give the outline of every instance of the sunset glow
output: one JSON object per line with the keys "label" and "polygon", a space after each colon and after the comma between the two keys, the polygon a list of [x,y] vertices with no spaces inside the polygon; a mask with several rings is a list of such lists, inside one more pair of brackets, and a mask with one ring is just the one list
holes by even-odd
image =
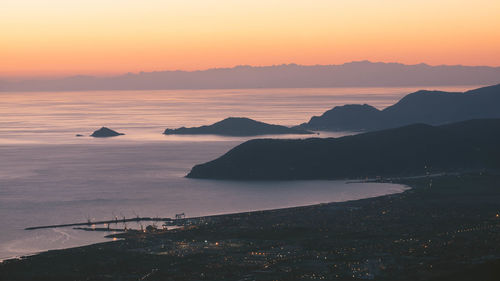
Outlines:
{"label": "sunset glow", "polygon": [[481,0],[475,1],[453,0],[434,1],[426,0],[391,1],[387,0],[321,0],[307,1],[285,0],[260,1],[208,0],[167,1],[153,0],[94,0],[78,1],[56,0],[1,0],[0,5],[0,76],[42,76],[84,74],[106,75],[129,72],[184,69],[191,70],[247,64],[252,65],[268,65],[294,62],[300,64],[339,64],[355,60],[366,60],[414,64],[423,62],[431,64],[500,65],[500,0]]}

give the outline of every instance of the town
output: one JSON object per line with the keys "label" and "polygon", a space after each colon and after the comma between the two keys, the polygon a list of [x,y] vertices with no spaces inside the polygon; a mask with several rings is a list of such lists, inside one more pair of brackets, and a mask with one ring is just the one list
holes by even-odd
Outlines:
{"label": "town", "polygon": [[[446,175],[431,178],[391,179],[395,182],[406,184],[413,188],[404,193],[354,201],[275,210],[194,218],[177,217],[175,221],[183,227],[171,230],[150,225],[140,230],[131,230],[111,236],[112,242],[59,251],[51,251],[19,260],[9,260],[0,265],[1,280],[28,280],[35,275],[41,280],[69,280],[168,280],[396,280],[405,275],[410,280],[471,280],[467,278],[474,275],[476,280],[489,280],[500,273],[500,191],[498,187],[500,175],[484,173],[462,174]],[[52,275],[51,268],[57,266],[58,275]]]}

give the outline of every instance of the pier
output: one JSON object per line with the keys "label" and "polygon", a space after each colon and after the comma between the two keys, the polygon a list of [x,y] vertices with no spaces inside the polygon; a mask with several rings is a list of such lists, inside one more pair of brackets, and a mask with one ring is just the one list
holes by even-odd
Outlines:
{"label": "pier", "polygon": [[169,218],[161,218],[141,217],[137,217],[135,218],[131,218],[117,219],[98,221],[90,221],[79,223],[60,224],[40,226],[28,227],[24,229],[27,230],[46,229],[51,228],[69,227],[76,226],[86,226],[95,225],[119,223],[136,222],[146,221],[155,222],[175,223],[176,220]]}

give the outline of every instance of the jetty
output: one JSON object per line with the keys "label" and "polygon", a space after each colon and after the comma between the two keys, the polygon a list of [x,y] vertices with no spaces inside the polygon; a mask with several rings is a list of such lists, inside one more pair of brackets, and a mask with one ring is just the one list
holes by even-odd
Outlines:
{"label": "jetty", "polygon": [[30,230],[43,229],[54,228],[69,227],[86,226],[95,225],[119,223],[136,222],[147,221],[156,222],[175,223],[177,220],[170,218],[161,218],[141,217],[137,217],[133,218],[126,218],[120,219],[116,218],[111,220],[95,221],[90,221],[78,223],[61,224],[51,225],[40,226],[28,227],[24,230]]}
{"label": "jetty", "polygon": [[129,229],[123,228],[124,229],[117,228],[99,227],[94,228],[92,227],[74,227],[73,229],[77,230],[90,231],[94,231],[111,232],[124,232],[128,230]]}

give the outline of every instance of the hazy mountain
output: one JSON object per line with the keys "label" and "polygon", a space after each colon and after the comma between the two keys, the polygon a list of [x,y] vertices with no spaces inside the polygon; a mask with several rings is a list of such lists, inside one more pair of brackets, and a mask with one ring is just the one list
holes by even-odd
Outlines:
{"label": "hazy mountain", "polygon": [[313,133],[302,129],[293,128],[277,125],[273,125],[257,121],[247,118],[230,117],[211,125],[189,128],[182,127],[177,129],[166,129],[164,133],[168,135],[179,134],[207,134],[233,136],[251,136],[277,134],[311,134]]}
{"label": "hazy mountain", "polygon": [[421,175],[428,173],[500,168],[500,119],[483,119],[466,121],[437,127],[421,124],[410,125],[405,127],[338,138],[282,139],[258,139],[248,141],[234,148],[216,160],[193,167],[188,176],[194,178],[272,180],[360,178],[382,176]]}
{"label": "hazy mountain", "polygon": [[348,130],[369,130],[391,128],[402,126],[415,123],[422,123],[436,125],[472,119],[489,118],[500,118],[500,84],[492,86],[485,87],[461,93],[456,93],[437,91],[420,91],[407,95],[394,105],[388,107],[383,110],[379,110],[369,105],[351,105],[339,106],[325,112],[323,115],[312,117],[309,122],[301,125],[300,127],[313,130]]}
{"label": "hazy mountain", "polygon": [[231,68],[219,68],[200,71],[168,71],[132,73],[113,77],[78,76],[48,80],[30,80],[18,82],[0,82],[0,91],[53,91],[76,90],[124,90],[169,89],[201,89],[234,88],[282,88],[372,86],[404,86],[467,85],[493,84],[500,82],[500,67],[474,66],[432,66],[424,64],[412,65],[407,65],[396,63],[374,63],[366,61],[362,61],[336,65],[323,65],[305,66],[293,64],[257,67],[247,66],[239,66]]}

